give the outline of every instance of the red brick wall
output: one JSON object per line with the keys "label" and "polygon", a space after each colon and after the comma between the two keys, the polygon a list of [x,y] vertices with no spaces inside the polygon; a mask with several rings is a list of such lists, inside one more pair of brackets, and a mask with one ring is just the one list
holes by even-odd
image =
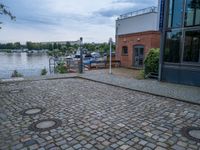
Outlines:
{"label": "red brick wall", "polygon": [[[149,32],[145,32],[130,34],[117,36],[116,39],[116,44],[117,42],[116,49],[116,60],[120,60],[121,62],[121,66],[131,68],[129,67],[133,67],[133,60],[134,52],[133,47],[136,45],[143,45],[144,47],[144,52],[145,58],[148,53],[149,49],[154,48],[159,48],[160,46],[160,32],[156,31],[147,31]],[[122,48],[123,46],[127,46],[128,48],[128,55],[125,55],[127,56],[122,55]]]}

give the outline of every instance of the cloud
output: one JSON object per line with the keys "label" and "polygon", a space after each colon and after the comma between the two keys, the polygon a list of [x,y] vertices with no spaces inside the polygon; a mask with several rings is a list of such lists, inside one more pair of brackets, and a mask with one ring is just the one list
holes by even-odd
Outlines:
{"label": "cloud", "polygon": [[88,41],[85,42],[102,42],[107,41],[110,36],[114,38],[115,32],[115,19],[120,15],[132,11],[144,8],[150,6],[157,4],[157,0],[83,0],[41,0],[19,0],[14,3],[13,0],[8,0],[3,2],[8,6],[9,10],[17,17],[15,22],[3,17],[0,20],[3,19],[4,24],[2,30],[0,30],[0,41],[22,41],[29,40],[33,41],[66,40],[75,40],[82,36]]}
{"label": "cloud", "polygon": [[157,0],[113,0],[111,5],[109,5],[106,7],[97,11],[96,14],[99,14],[105,17],[111,17],[118,16],[122,14],[134,11],[148,7],[152,6],[156,6],[157,2]]}

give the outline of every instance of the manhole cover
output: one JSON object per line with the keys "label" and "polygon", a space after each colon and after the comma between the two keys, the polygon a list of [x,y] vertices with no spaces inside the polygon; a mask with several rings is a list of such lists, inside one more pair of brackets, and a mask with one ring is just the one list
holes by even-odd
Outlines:
{"label": "manhole cover", "polygon": [[23,116],[30,115],[34,115],[43,113],[45,110],[45,108],[37,107],[33,108],[30,108],[25,110],[21,112],[21,115],[25,115]]}
{"label": "manhole cover", "polygon": [[182,132],[184,136],[191,140],[198,142],[200,142],[200,127],[186,127],[182,129]]}
{"label": "manhole cover", "polygon": [[57,127],[61,126],[62,123],[61,120],[55,119],[44,119],[46,120],[41,120],[34,123],[29,126],[29,130],[42,132],[45,131],[57,128]]}

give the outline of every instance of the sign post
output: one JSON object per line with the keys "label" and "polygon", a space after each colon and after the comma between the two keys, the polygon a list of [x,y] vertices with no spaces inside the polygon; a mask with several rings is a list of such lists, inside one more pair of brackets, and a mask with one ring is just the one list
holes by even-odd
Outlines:
{"label": "sign post", "polygon": [[80,60],[79,73],[82,74],[83,72],[83,57],[82,44],[83,39],[84,38],[80,37]]}
{"label": "sign post", "polygon": [[109,39],[110,49],[110,62],[109,69],[109,73],[112,74],[112,38]]}

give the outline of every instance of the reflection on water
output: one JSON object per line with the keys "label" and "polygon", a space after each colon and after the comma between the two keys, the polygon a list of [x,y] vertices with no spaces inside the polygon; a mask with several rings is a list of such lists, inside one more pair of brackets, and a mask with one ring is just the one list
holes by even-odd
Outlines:
{"label": "reflection on water", "polygon": [[48,71],[49,65],[49,57],[47,54],[41,53],[28,54],[26,53],[0,53],[0,78],[10,78],[11,75],[14,69],[21,73],[25,76],[36,76],[40,75],[41,69],[46,68]]}

